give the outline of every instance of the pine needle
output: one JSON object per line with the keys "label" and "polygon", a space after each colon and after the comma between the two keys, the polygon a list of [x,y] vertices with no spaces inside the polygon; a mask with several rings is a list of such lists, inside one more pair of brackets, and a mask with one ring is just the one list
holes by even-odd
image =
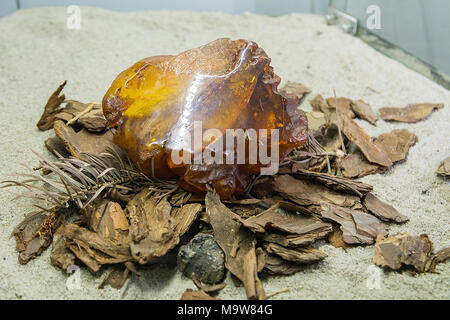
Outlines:
{"label": "pine needle", "polygon": [[40,168],[52,174],[44,177],[31,168],[25,166],[31,173],[14,174],[25,179],[21,181],[17,180],[2,181],[0,188],[11,187],[21,187],[27,190],[18,196],[35,200],[34,206],[44,211],[53,212],[63,207],[68,207],[70,203],[76,204],[79,208],[83,208],[110,189],[115,188],[130,191],[138,191],[144,188],[149,188],[159,199],[169,195],[177,195],[178,199],[184,199],[186,195],[173,180],[163,181],[148,178],[134,166],[122,150],[109,149],[99,156],[85,153],[80,160],[73,157],[66,158],[60,155],[53,161],[49,160],[37,153],[33,152],[40,160]]}

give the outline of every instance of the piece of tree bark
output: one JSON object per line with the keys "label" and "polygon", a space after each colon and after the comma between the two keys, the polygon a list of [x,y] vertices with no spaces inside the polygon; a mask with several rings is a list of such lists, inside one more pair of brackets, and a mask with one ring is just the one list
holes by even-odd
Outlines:
{"label": "piece of tree bark", "polygon": [[282,88],[278,89],[278,92],[284,96],[289,97],[287,98],[292,99],[296,105],[299,105],[301,101],[305,95],[311,92],[311,89],[307,88],[307,87],[300,83],[295,82],[287,81],[286,86],[285,84]]}
{"label": "piece of tree bark", "polygon": [[403,265],[408,265],[414,267],[419,272],[426,272],[427,261],[431,258],[432,244],[427,235],[411,236],[405,233],[399,233],[392,236],[386,237],[379,235],[376,240],[373,262],[377,265],[383,267],[387,267],[395,270],[399,269]]}
{"label": "piece of tree bark", "polygon": [[189,228],[202,208],[201,204],[195,203],[185,205],[181,208],[172,208],[166,198],[159,200],[153,197],[150,190],[144,189],[133,198],[127,205],[127,210],[130,220],[130,236],[132,241],[130,246],[133,257],[141,264],[146,264],[158,257],[164,256],[167,252],[175,247],[180,242],[180,238]]}
{"label": "piece of tree bark", "polygon": [[344,97],[339,97],[337,98],[331,97],[326,99],[326,101],[330,109],[336,110],[337,108],[335,107],[338,107],[340,114],[349,118],[354,118],[355,116],[351,106],[352,102],[352,100]]}
{"label": "piece of tree bark", "polygon": [[395,163],[406,159],[409,149],[417,143],[418,139],[416,135],[405,129],[403,130],[394,130],[389,133],[382,134],[375,139],[374,144],[379,147],[385,151],[392,162]]}
{"label": "piece of tree bark", "polygon": [[307,170],[300,169],[296,172],[295,177],[302,179],[309,179],[323,184],[329,188],[338,191],[345,191],[343,192],[354,194],[356,189],[357,192],[365,194],[373,190],[373,186],[370,185],[357,180],[345,178],[330,174],[324,173],[314,172]]}
{"label": "piece of tree bark", "polygon": [[273,188],[282,195],[282,197],[304,206],[309,206],[313,205],[320,206],[321,202],[325,201],[339,206],[348,207],[361,207],[359,196],[350,195],[328,189],[328,188],[320,184],[305,180],[296,179],[288,175],[278,175],[274,177]]}
{"label": "piece of tree bark", "polygon": [[351,108],[351,100],[347,98],[339,98],[335,99],[334,97],[326,99],[326,100],[319,94],[313,99],[309,101],[314,111],[322,112],[326,115],[327,123],[326,128],[330,127],[333,124],[337,126],[338,125],[337,121],[336,108],[336,101],[337,99],[339,113],[341,119],[344,117],[354,118],[355,115]]}
{"label": "piece of tree bark", "polygon": [[317,239],[324,237],[330,232],[332,228],[331,224],[322,222],[321,220],[310,216],[305,217],[305,216],[298,214],[288,214],[280,212],[277,205],[276,205],[259,214],[246,219],[241,220],[243,225],[254,232],[264,233],[271,230],[275,230],[298,236],[310,236]]}
{"label": "piece of tree bark", "polygon": [[[67,247],[94,272],[99,270],[102,264],[111,264],[132,261],[133,259],[130,252],[129,227],[128,219],[121,207],[118,203],[104,199],[95,201],[87,206],[83,213],[90,230],[71,224],[66,225],[64,231]],[[111,274],[111,283],[114,284],[118,276],[117,272]]]}
{"label": "piece of tree bark", "polygon": [[214,191],[209,189],[205,199],[206,205],[206,210],[210,218],[210,221],[214,231],[214,238],[225,254],[225,267],[244,284],[248,299],[265,299],[265,294],[261,282],[257,274],[258,267],[255,246],[255,237],[251,232],[242,226],[239,216],[235,214],[222,203],[218,194]]}
{"label": "piece of tree bark", "polygon": [[54,130],[56,134],[64,143],[67,150],[76,158],[80,158],[82,153],[90,153],[95,155],[99,155],[104,152],[106,152],[108,148],[114,148],[114,144],[112,141],[113,133],[110,131],[100,134],[91,133],[84,129],[77,132],[71,127],[66,125],[62,120],[56,120],[54,123]]}
{"label": "piece of tree bark", "polygon": [[264,241],[274,243],[276,243],[285,247],[293,248],[302,247],[308,246],[312,244],[317,240],[325,237],[329,234],[329,230],[318,232],[314,232],[301,235],[291,234],[283,234],[275,232],[268,232],[264,233],[262,237]]}
{"label": "piece of tree bark", "polygon": [[361,152],[362,152],[369,162],[378,164],[385,167],[389,167],[393,164],[388,155],[384,150],[373,143],[371,139],[364,130],[360,127],[351,119],[345,116],[341,123],[343,123],[342,130],[344,135],[351,141],[360,148]]}
{"label": "piece of tree bark", "polygon": [[181,300],[219,300],[221,299],[217,298],[211,296],[205,292],[201,290],[198,290],[186,289],[181,298]]}
{"label": "piece of tree bark", "polygon": [[67,222],[63,221],[56,231],[53,238],[52,247],[50,258],[51,264],[60,268],[65,271],[67,271],[68,267],[74,264],[75,259],[75,255],[67,248],[65,242],[66,242],[65,235],[65,226]]}
{"label": "piece of tree bark", "polygon": [[325,114],[327,114],[329,107],[326,101],[323,97],[322,95],[318,94],[311,100],[310,99],[310,103],[314,111],[321,112]]}
{"label": "piece of tree bark", "polygon": [[377,218],[362,211],[341,207],[328,203],[322,201],[321,210],[321,214],[323,218],[333,221],[339,224],[343,233],[343,239],[346,244],[371,244],[375,242],[376,237],[380,234],[384,236],[387,235],[388,227]]}
{"label": "piece of tree bark", "polygon": [[65,147],[64,143],[60,138],[56,136],[53,136],[48,138],[43,142],[48,150],[55,155],[58,156],[58,154],[66,158],[70,156],[70,154]]}
{"label": "piece of tree bark", "polygon": [[91,231],[98,233],[101,237],[120,243],[128,243],[129,224],[126,216],[121,207],[118,203],[105,199],[89,205],[85,211],[87,216],[89,226]]}
{"label": "piece of tree bark", "polygon": [[450,176],[450,157],[447,157],[446,159],[442,161],[437,171],[437,174],[442,175],[440,176],[446,177]]}
{"label": "piece of tree bark", "polygon": [[291,275],[303,270],[305,265],[302,265],[287,261],[276,255],[267,253],[265,255],[265,262],[264,271],[270,274],[279,275]]}
{"label": "piece of tree bark", "polygon": [[130,252],[130,247],[128,243],[118,243],[102,237],[96,233],[72,223],[68,223],[65,228],[66,245],[75,255],[81,261],[90,269],[94,272],[97,272],[103,264],[112,264],[121,263],[134,260]]}
{"label": "piece of tree bark", "polygon": [[49,98],[44,108],[44,111],[40,119],[37,124],[37,126],[40,130],[44,131],[48,130],[52,128],[54,123],[55,117],[61,110],[60,105],[65,100],[65,96],[63,93],[60,97],[60,94],[68,81],[64,81],[57,89]]}
{"label": "piece of tree bark", "polygon": [[272,206],[277,205],[284,210],[289,211],[293,213],[303,214],[308,216],[313,214],[313,211],[310,210],[306,207],[290,201],[284,200],[283,198],[273,197],[274,198],[264,199],[264,204],[267,204],[267,208]]}
{"label": "piece of tree bark", "polygon": [[105,277],[102,282],[99,286],[99,289],[103,289],[107,286],[109,286],[116,289],[121,289],[125,283],[129,276],[129,269],[124,266],[120,266],[118,265],[113,267],[110,271]]}
{"label": "piece of tree bark", "polygon": [[368,104],[362,100],[351,101],[351,107],[352,109],[358,117],[367,121],[371,124],[375,126],[378,119],[378,117],[373,111],[369,104]]}
{"label": "piece of tree bark", "polygon": [[359,150],[354,153],[347,155],[339,160],[338,164],[342,171],[343,176],[347,178],[358,178],[373,174],[380,173],[386,171],[387,168],[368,162]]}
{"label": "piece of tree bark", "polygon": [[326,258],[327,254],[320,250],[310,247],[303,247],[294,249],[286,248],[280,245],[273,243],[264,243],[264,249],[269,253],[274,254],[279,256],[285,260],[293,262],[299,264],[308,264],[317,262],[322,260]]}
{"label": "piece of tree bark", "polygon": [[436,253],[431,256],[426,265],[425,270],[427,272],[435,272],[436,265],[439,263],[444,262],[450,258],[450,246],[446,248],[442,249]]}
{"label": "piece of tree bark", "polygon": [[402,122],[415,123],[424,119],[428,117],[433,111],[444,107],[444,104],[428,103],[423,103],[421,104],[411,104],[404,108],[384,107],[379,109],[380,113],[382,119],[388,121],[397,121]]}
{"label": "piece of tree bark", "polygon": [[371,193],[369,193],[364,197],[363,203],[367,210],[374,215],[380,219],[384,221],[392,221],[398,223],[403,223],[409,221],[409,218],[399,213],[395,208],[379,199]]}
{"label": "piece of tree bark", "polygon": [[15,237],[16,243],[16,249],[19,253],[18,260],[20,264],[25,264],[38,256],[51,244],[54,232],[59,225],[61,220],[57,213],[52,212],[48,215],[41,213],[36,213],[28,215],[19,225],[15,227],[11,235]]}
{"label": "piece of tree bark", "polygon": [[[98,133],[103,132],[107,129],[106,118],[104,117],[101,104],[94,103],[91,110],[87,113],[81,116],[76,122],[77,124],[91,132]],[[60,111],[55,117],[55,118],[59,120],[63,120],[66,122],[70,121],[81,113],[87,108],[88,108],[89,104],[85,104],[78,101],[72,100],[67,100],[65,108]]]}

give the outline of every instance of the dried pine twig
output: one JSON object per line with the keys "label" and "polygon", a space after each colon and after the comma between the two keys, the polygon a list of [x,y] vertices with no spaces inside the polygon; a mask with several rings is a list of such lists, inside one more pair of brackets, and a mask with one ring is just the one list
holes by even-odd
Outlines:
{"label": "dried pine twig", "polygon": [[340,116],[338,106],[338,102],[335,89],[333,89],[334,96],[335,100],[336,108],[336,114],[338,131],[341,144],[344,154],[347,154],[344,142],[342,137],[341,128]]}
{"label": "dried pine twig", "polygon": [[[17,196],[30,198],[36,201],[35,206],[43,211],[53,212],[63,207],[68,207],[70,202],[74,203],[80,208],[84,208],[104,192],[112,188],[134,191],[147,187],[165,195],[177,192],[176,183],[171,181],[158,181],[150,179],[134,167],[132,163],[124,153],[115,149],[111,149],[99,156],[84,153],[82,159],[71,157],[67,158],[60,156],[55,161],[51,161],[34,152],[40,158],[40,168],[53,174],[49,176],[31,173],[15,174],[26,179],[21,181],[11,180],[0,182],[4,184],[1,188],[19,186],[29,191]],[[32,172],[33,169],[23,165]]]}
{"label": "dried pine twig", "polygon": [[74,123],[80,118],[88,113],[93,109],[96,104],[100,104],[96,102],[90,102],[86,108],[70,120],[68,121],[66,125],[69,126]]}

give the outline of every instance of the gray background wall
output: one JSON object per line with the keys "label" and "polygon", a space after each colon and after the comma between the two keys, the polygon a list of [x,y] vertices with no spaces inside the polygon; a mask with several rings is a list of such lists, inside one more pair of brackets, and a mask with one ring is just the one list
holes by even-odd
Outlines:
{"label": "gray background wall", "polygon": [[363,25],[365,25],[367,18],[366,10],[368,6],[374,4],[379,6],[381,10],[381,30],[372,30],[378,35],[427,62],[450,76],[450,0],[333,0],[332,4],[339,9],[359,18]]}
{"label": "gray background wall", "polygon": [[246,11],[261,14],[276,16],[293,12],[326,13],[329,4],[356,17],[365,25],[367,18],[366,10],[369,5],[376,4],[381,8],[381,23],[382,29],[373,31],[379,35],[432,65],[445,73],[450,74],[450,0],[225,0],[155,0],[49,0],[0,0],[0,17],[7,15],[15,11],[18,5],[22,8],[26,8],[50,6],[67,6],[73,4],[84,6],[102,7],[113,10],[122,11],[151,10],[182,10],[205,11],[221,11],[232,14],[240,14]]}

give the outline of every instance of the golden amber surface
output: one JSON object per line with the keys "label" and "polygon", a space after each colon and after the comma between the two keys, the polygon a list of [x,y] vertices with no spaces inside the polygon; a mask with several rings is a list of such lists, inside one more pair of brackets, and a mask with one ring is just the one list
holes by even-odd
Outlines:
{"label": "golden amber surface", "polygon": [[103,111],[109,125],[117,128],[114,138],[114,143],[127,150],[131,160],[142,169],[146,175],[161,178],[179,177],[179,182],[182,187],[190,191],[205,191],[205,184],[212,184],[222,198],[229,198],[234,194],[243,192],[250,181],[250,174],[257,174],[262,164],[237,163],[229,164],[210,163],[180,164],[172,159],[172,151],[176,150],[192,156],[201,151],[212,141],[202,140],[199,145],[192,142],[195,121],[201,121],[203,133],[209,129],[216,129],[224,135],[227,129],[272,129],[279,129],[279,156],[280,160],[295,147],[301,146],[306,142],[307,130],[307,121],[303,111],[297,109],[295,102],[281,95],[277,89],[280,79],[273,71],[269,57],[256,43],[244,40],[233,41],[227,38],[223,38],[194,49],[188,50],[177,55],[156,56],[143,59],[118,75],[103,98]]}

